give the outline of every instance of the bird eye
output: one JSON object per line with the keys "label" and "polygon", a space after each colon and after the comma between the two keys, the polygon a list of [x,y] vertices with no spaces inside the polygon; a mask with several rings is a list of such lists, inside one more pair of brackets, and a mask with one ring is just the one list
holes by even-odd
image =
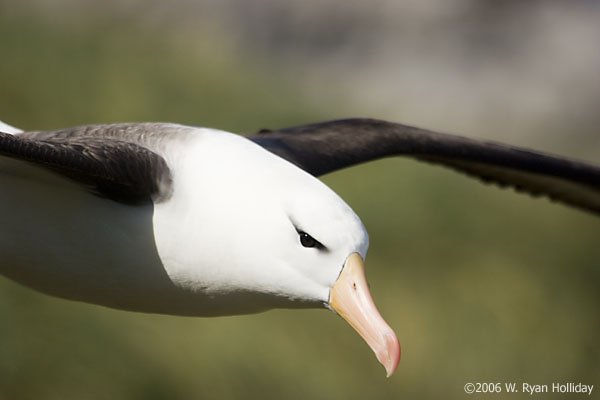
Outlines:
{"label": "bird eye", "polygon": [[298,232],[300,239],[300,241],[303,247],[311,248],[314,247],[322,247],[322,245],[310,235],[304,232]]}

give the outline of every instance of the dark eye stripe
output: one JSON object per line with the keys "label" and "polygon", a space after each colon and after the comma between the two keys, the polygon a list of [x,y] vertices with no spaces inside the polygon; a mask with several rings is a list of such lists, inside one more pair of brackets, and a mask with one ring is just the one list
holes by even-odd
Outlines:
{"label": "dark eye stripe", "polygon": [[291,216],[288,216],[290,222],[296,231],[299,236],[300,242],[303,247],[310,248],[316,248],[321,251],[328,251],[328,249],[321,243],[312,237],[312,236],[300,229]]}
{"label": "dark eye stripe", "polygon": [[317,242],[316,240],[306,233],[304,232],[300,232],[299,235],[301,244],[305,247],[310,248],[315,247]]}
{"label": "dark eye stripe", "polygon": [[311,248],[315,247],[319,249],[324,249],[324,246],[319,242],[311,236],[305,232],[301,231],[298,231],[298,233],[302,246],[307,248]]}

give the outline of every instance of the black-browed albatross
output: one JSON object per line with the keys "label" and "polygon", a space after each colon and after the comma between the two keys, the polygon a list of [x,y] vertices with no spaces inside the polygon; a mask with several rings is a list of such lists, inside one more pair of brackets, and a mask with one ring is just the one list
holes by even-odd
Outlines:
{"label": "black-browed albatross", "polygon": [[351,165],[387,156],[404,155],[455,169],[488,181],[552,199],[594,213],[600,213],[600,166],[496,143],[443,134],[399,124],[370,119],[347,119],[277,130],[267,130],[245,137],[217,130],[162,123],[137,123],[84,126],[53,131],[22,132],[3,123],[0,129],[0,272],[9,278],[50,295],[132,311],[180,315],[209,316],[251,313],[273,308],[326,307],[341,315],[365,339],[390,376],[399,364],[400,348],[396,335],[379,314],[370,295],[363,264],[369,244],[367,232],[358,217],[345,202],[315,177]]}

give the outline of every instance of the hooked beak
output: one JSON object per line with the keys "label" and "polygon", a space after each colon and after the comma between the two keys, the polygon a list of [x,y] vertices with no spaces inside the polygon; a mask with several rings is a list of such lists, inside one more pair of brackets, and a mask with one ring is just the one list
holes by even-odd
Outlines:
{"label": "hooked beak", "polygon": [[353,253],[347,258],[340,275],[330,291],[329,306],[355,329],[371,348],[379,361],[386,369],[387,377],[391,376],[397,368],[400,358],[400,345],[395,333],[380,315],[372,299],[366,278],[362,256],[357,253]]}

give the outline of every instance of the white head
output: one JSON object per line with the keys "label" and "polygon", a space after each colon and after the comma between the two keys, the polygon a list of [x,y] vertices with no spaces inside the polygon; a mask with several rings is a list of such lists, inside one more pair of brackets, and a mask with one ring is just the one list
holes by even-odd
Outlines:
{"label": "white head", "polygon": [[[177,286],[199,295],[196,314],[232,314],[254,312],[277,307],[331,307],[355,326],[332,302],[332,289],[342,274],[348,260],[364,259],[369,245],[368,235],[359,218],[344,201],[320,181],[291,164],[239,136],[207,130],[198,135],[198,140],[191,143],[184,159],[167,160],[173,172],[174,186],[173,196],[167,203],[156,205],[155,222],[158,249],[168,274]],[[380,359],[384,357],[389,374],[394,369],[400,355],[382,354],[380,343],[388,353],[388,343],[391,330],[385,323],[384,332],[374,333],[379,344],[369,343]],[[377,310],[375,320],[376,330],[383,330]],[[355,289],[359,283],[356,279],[347,284]],[[363,285],[371,302],[365,280]]]}

